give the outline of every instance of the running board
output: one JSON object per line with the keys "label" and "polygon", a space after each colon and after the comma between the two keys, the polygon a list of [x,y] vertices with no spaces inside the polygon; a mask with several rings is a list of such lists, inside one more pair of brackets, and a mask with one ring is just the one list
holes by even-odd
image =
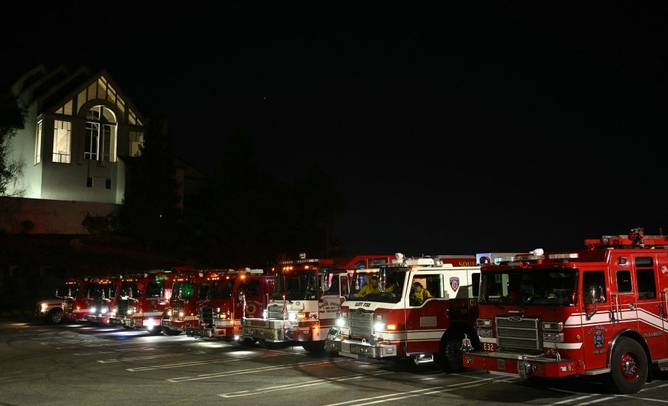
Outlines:
{"label": "running board", "polygon": [[608,368],[601,368],[603,369],[598,369],[586,371],[585,374],[586,375],[599,375],[609,373],[612,371]]}

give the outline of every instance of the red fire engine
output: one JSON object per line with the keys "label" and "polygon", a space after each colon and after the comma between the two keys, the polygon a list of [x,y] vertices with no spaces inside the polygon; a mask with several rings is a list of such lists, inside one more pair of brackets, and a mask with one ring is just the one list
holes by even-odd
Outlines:
{"label": "red fire engine", "polygon": [[120,324],[128,328],[144,328],[154,335],[161,332],[161,319],[165,308],[170,302],[172,291],[173,274],[171,270],[157,270],[148,272],[142,275],[123,277],[117,301],[116,315],[110,319],[110,324]]}
{"label": "red fire engine", "polygon": [[184,331],[190,330],[199,325],[198,312],[198,300],[197,291],[200,284],[205,277],[206,271],[198,271],[189,267],[175,268],[176,273],[173,278],[172,293],[171,301],[164,311],[161,322],[163,332],[168,335],[177,335]]}
{"label": "red fire engine", "polygon": [[356,275],[351,282],[351,294],[341,308],[336,329],[331,329],[325,350],[354,358],[365,357],[380,359],[395,358],[412,358],[417,364],[444,360],[444,367],[450,370],[461,370],[461,340],[466,337],[475,342],[473,323],[476,317],[476,305],[475,300],[479,279],[479,268],[476,264],[474,256],[440,256],[432,258],[405,259],[400,253],[390,266],[383,267],[374,275]]}
{"label": "red fire engine", "polygon": [[516,256],[500,263],[483,265],[479,302],[478,334],[483,344],[483,351],[467,353],[464,357],[464,367],[517,374],[524,377],[563,377],[575,375],[606,375],[619,393],[638,392],[648,377],[652,365],[664,370],[668,369],[668,238],[661,236],[642,236],[642,229],[636,229],[631,235],[607,236],[600,239],[585,241],[588,250],[545,254],[538,249],[532,255]]}
{"label": "red fire engine", "polygon": [[121,282],[120,277],[102,277],[100,278],[91,278],[88,282],[88,290],[90,293],[90,306],[86,317],[87,321],[95,323],[109,324],[109,321],[116,303],[116,292]]}
{"label": "red fire engine", "polygon": [[278,269],[274,269],[275,282],[274,289],[268,304],[261,317],[247,317],[242,322],[242,334],[244,338],[267,343],[280,343],[299,342],[307,351],[318,352],[323,350],[327,333],[334,325],[338,311],[347,291],[347,269],[375,267],[374,263],[386,263],[390,257],[383,255],[341,258],[336,261],[329,259],[307,259],[303,255],[301,259],[281,262]]}
{"label": "red fire engine", "polygon": [[64,320],[78,321],[79,320],[86,320],[86,315],[89,308],[85,289],[87,281],[83,279],[67,279],[62,286],[56,289],[54,298],[50,298],[41,300],[37,302],[36,316],[41,319],[53,324],[57,324]]}
{"label": "red fire engine", "polygon": [[211,273],[207,280],[200,285],[199,320],[199,325],[191,330],[191,334],[209,337],[227,337],[239,339],[241,334],[241,321],[244,317],[255,318],[262,317],[262,313],[274,288],[274,276],[266,275],[262,269],[245,268],[241,270],[231,270]]}

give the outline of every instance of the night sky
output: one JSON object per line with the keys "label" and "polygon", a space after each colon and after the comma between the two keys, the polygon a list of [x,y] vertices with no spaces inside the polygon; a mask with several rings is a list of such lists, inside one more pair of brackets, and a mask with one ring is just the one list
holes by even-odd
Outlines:
{"label": "night sky", "polygon": [[[242,128],[252,136],[258,161],[265,171],[286,180],[298,178],[316,161],[335,179],[346,198],[346,209],[337,230],[348,252],[452,253],[581,247],[583,238],[627,232],[630,227],[644,226],[650,234],[668,226],[665,198],[667,167],[666,140],[668,23],[666,10],[601,5],[553,8],[502,3],[446,9],[389,10],[393,16],[353,9],[327,10],[269,10],[257,5],[255,9],[171,8],[170,3],[155,3],[153,11],[110,5],[105,11],[79,3],[29,17],[16,17],[14,27],[5,25],[0,53],[3,86],[34,65],[82,64],[107,70],[143,114],[158,113],[168,115],[177,155],[206,173],[215,169],[225,138]],[[94,23],[86,18],[96,12]]]}

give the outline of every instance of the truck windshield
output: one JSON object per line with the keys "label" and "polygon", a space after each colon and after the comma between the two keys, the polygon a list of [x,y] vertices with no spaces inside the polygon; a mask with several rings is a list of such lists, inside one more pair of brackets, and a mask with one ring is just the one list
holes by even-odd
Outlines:
{"label": "truck windshield", "polygon": [[346,299],[358,299],[360,296],[359,292],[363,287],[368,285],[372,276],[378,277],[378,271],[371,272],[363,270],[356,270],[350,277],[350,291],[348,295],[346,295]]}
{"label": "truck windshield", "polygon": [[537,269],[535,270],[510,270],[504,271],[482,272],[479,303],[488,304],[533,305],[570,305],[575,304],[577,288],[577,269]]}
{"label": "truck windshield", "polygon": [[194,285],[190,282],[175,282],[172,289],[172,297],[183,300],[187,300],[193,297],[194,293]]}
{"label": "truck windshield", "polygon": [[65,298],[70,297],[76,297],[78,293],[79,288],[78,285],[74,284],[66,284],[64,285],[59,287],[56,291],[56,296],[59,297]]}
{"label": "truck windshield", "polygon": [[318,293],[319,289],[318,276],[317,272],[304,271],[292,272],[279,273],[274,286],[273,299],[278,300],[283,299],[284,294],[288,300],[310,300],[318,299]]}
{"label": "truck windshield", "polygon": [[375,274],[365,273],[367,274],[360,273],[356,274],[356,279],[351,284],[351,293],[347,298],[351,300],[361,300],[373,302],[397,303],[401,300],[405,282],[407,275],[407,268],[401,267],[385,267]]}
{"label": "truck windshield", "polygon": [[232,293],[233,279],[223,279],[225,280],[220,280],[213,283],[209,286],[208,293],[210,299],[223,299],[231,297]]}
{"label": "truck windshield", "polygon": [[127,299],[128,297],[137,298],[141,295],[136,285],[136,283],[132,282],[124,282],[121,286],[121,287],[119,291],[119,296],[123,299]]}

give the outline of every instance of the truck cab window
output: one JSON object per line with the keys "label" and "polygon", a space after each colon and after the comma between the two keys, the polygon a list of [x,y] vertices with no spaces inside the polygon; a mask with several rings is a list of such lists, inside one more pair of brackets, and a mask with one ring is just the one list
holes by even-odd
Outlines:
{"label": "truck cab window", "polygon": [[617,288],[619,293],[625,293],[632,292],[631,273],[627,270],[618,270],[616,273]]}
{"label": "truck cab window", "polygon": [[442,280],[441,275],[425,275],[423,276],[418,276],[414,277],[411,283],[411,287],[409,300],[411,306],[421,306],[426,301],[431,298],[443,298],[443,287],[441,281]]}
{"label": "truck cab window", "polygon": [[648,268],[646,269],[637,269],[636,274],[638,294],[638,299],[657,299],[656,290],[654,274],[654,268]]}
{"label": "truck cab window", "polygon": [[586,304],[592,304],[592,293],[594,293],[593,300],[594,298],[595,303],[606,303],[607,301],[606,293],[605,274],[603,271],[585,271],[582,276],[583,280],[582,287],[583,285],[583,296]]}

